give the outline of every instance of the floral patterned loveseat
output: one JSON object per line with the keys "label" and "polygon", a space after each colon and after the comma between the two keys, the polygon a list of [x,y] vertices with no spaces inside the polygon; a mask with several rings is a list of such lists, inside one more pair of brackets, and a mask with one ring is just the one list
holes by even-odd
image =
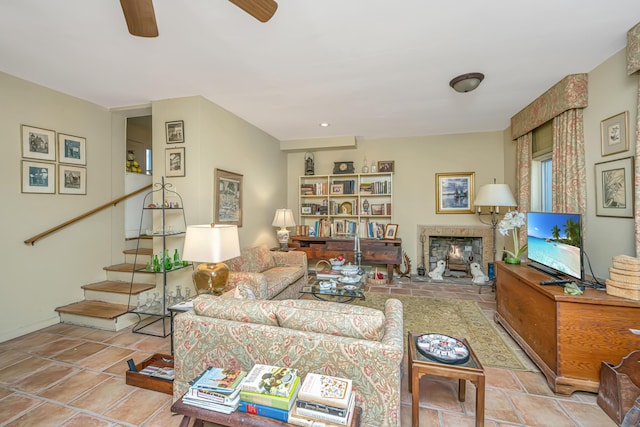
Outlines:
{"label": "floral patterned loveseat", "polygon": [[384,311],[359,306],[311,300],[252,300],[200,295],[194,302],[194,310],[177,315],[174,320],[174,353],[175,361],[174,400],[178,399],[187,391],[190,381],[210,366],[238,368],[248,371],[256,363],[297,368],[302,379],[309,372],[319,373],[352,379],[356,397],[356,404],[363,409],[361,426],[381,427],[400,426],[400,395],[404,344],[403,335],[403,304],[397,299],[387,299]]}
{"label": "floral patterned loveseat", "polygon": [[230,271],[225,294],[232,295],[240,288],[246,293],[250,293],[250,297],[264,300],[271,299],[291,299],[298,298],[301,288],[308,283],[307,258],[305,253],[300,251],[281,252],[269,250],[265,245],[241,249],[241,255],[225,262]]}

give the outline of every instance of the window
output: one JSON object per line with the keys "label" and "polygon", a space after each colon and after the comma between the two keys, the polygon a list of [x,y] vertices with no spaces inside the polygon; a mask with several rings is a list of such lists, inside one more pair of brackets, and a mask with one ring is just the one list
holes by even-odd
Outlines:
{"label": "window", "polygon": [[531,211],[552,212],[552,154],[553,136],[552,119],[537,128],[533,130],[532,147],[531,189]]}
{"label": "window", "polygon": [[145,151],[146,167],[146,171],[145,171],[147,175],[151,175],[152,173],[152,150],[150,149],[146,149]]}

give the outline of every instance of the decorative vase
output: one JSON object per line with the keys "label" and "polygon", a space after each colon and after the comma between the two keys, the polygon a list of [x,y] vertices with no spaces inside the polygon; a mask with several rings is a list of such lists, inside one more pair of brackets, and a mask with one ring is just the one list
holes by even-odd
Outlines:
{"label": "decorative vase", "polygon": [[510,257],[506,257],[504,261],[508,264],[512,264],[517,265],[521,263],[521,260],[517,258]]}

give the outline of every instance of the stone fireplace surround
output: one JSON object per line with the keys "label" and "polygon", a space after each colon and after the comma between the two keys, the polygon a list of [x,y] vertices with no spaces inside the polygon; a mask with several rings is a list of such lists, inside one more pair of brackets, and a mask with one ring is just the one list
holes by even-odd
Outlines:
{"label": "stone fireplace surround", "polygon": [[417,231],[418,253],[420,265],[422,258],[422,249],[420,237],[423,233],[426,237],[424,244],[424,256],[426,273],[429,273],[430,249],[430,237],[473,237],[482,238],[482,254],[483,264],[482,268],[486,275],[488,268],[488,262],[493,261],[493,237],[491,228],[484,226],[466,226],[444,225],[417,225]]}

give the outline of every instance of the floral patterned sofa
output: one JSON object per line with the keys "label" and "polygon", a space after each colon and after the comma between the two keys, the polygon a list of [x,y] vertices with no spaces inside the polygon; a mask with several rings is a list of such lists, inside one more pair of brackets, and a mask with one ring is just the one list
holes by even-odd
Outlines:
{"label": "floral patterned sofa", "polygon": [[238,368],[248,371],[256,363],[297,368],[302,379],[309,372],[313,372],[352,379],[356,397],[356,404],[363,409],[361,426],[400,426],[400,394],[404,343],[403,336],[403,304],[397,299],[387,299],[384,311],[359,306],[310,300],[252,300],[200,295],[194,302],[194,310],[177,315],[174,320],[175,365],[174,400],[178,399],[187,391],[190,381],[210,366]]}
{"label": "floral patterned sofa", "polygon": [[225,262],[230,271],[225,294],[230,295],[242,291],[245,297],[261,299],[293,299],[298,298],[301,288],[308,283],[307,260],[306,253],[299,251],[281,252],[269,250],[265,245],[241,249],[241,255]]}

